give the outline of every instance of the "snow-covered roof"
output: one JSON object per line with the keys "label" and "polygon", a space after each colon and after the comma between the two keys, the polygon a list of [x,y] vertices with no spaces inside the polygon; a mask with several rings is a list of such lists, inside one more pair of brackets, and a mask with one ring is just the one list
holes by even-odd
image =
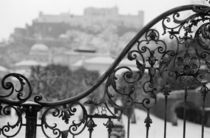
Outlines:
{"label": "snow-covered roof", "polygon": [[49,49],[47,46],[41,43],[36,43],[38,44],[34,44],[31,48],[31,51],[48,51]]}
{"label": "snow-covered roof", "polygon": [[[107,56],[98,56],[100,57],[95,57],[87,59],[84,61],[85,63],[98,64],[111,64],[116,60],[114,58]],[[135,61],[131,61],[127,59],[123,59],[119,64],[121,66],[136,66],[136,62]]]}
{"label": "snow-covered roof", "polygon": [[9,70],[5,67],[3,66],[2,66],[0,66],[0,71],[5,72]]}
{"label": "snow-covered roof", "polygon": [[114,62],[114,59],[108,56],[100,56],[102,57],[98,56],[100,57],[95,57],[88,59],[84,61],[85,63],[98,64],[110,64]]}
{"label": "snow-covered roof", "polygon": [[77,62],[73,64],[73,66],[78,67],[82,66],[84,61],[82,60],[81,60],[77,61]]}
{"label": "snow-covered roof", "polygon": [[35,66],[40,65],[45,66],[46,64],[47,63],[43,63],[32,60],[24,60],[19,62],[18,62],[14,65],[17,66]]}

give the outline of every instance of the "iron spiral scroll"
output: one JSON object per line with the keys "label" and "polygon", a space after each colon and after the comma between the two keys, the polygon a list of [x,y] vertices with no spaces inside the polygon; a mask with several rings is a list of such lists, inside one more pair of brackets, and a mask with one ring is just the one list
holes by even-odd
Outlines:
{"label": "iron spiral scroll", "polygon": [[[131,40],[107,71],[102,75],[94,85],[84,92],[74,97],[67,98],[60,101],[52,102],[44,101],[42,96],[38,95],[32,97],[32,89],[29,81],[23,75],[12,73],[5,76],[2,81],[2,87],[7,91],[0,95],[0,113],[9,116],[8,109],[13,108],[17,115],[17,119],[15,123],[8,123],[0,127],[0,136],[10,137],[18,134],[24,124],[21,116],[26,112],[24,105],[29,99],[38,107],[37,112],[43,110],[40,123],[36,126],[40,126],[46,137],[60,137],[64,131],[71,134],[72,136],[76,136],[80,134],[87,128],[91,136],[94,129],[97,125],[93,119],[99,118],[108,119],[104,125],[110,135],[113,127],[112,119],[119,119],[124,112],[133,108],[139,107],[147,112],[145,120],[146,132],[146,137],[149,138],[149,131],[152,121],[150,113],[160,94],[167,98],[177,87],[180,89],[194,89],[199,87],[205,103],[205,98],[209,90],[207,86],[209,82],[210,60],[210,7],[201,5],[187,5],[172,9],[162,14],[153,20],[137,33],[135,37]],[[104,83],[104,89],[100,92],[102,96],[100,102],[97,102],[89,99],[82,103],[81,101],[87,97]],[[96,107],[96,112],[90,113],[86,110],[89,105]],[[65,130],[61,130],[60,127],[55,118],[62,121],[66,128]],[[130,67],[123,64],[125,60],[132,64]],[[48,121],[49,116],[55,120],[53,123]],[[14,133],[12,135],[8,134],[10,130]],[[166,123],[164,129],[166,131]],[[9,78],[15,78],[15,80]]]}

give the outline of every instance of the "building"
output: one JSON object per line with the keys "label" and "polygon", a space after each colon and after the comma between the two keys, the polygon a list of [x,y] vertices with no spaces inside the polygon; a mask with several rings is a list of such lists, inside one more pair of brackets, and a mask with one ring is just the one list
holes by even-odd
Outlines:
{"label": "building", "polygon": [[103,57],[110,58],[115,56],[112,55],[118,55],[120,52],[137,32],[137,31],[143,27],[144,21],[144,12],[140,11],[135,15],[126,15],[120,14],[117,7],[105,8],[98,8],[90,7],[85,9],[83,15],[75,15],[71,13],[65,13],[54,15],[46,14],[41,12],[37,18],[33,20],[31,25],[26,25],[25,28],[16,28],[13,34],[11,34],[11,38],[13,45],[19,45],[24,44],[29,50],[28,54],[21,59],[20,58],[16,64],[26,62],[32,64],[52,64],[50,63],[66,65],[70,67],[74,66],[73,68],[77,66],[82,64],[88,68],[99,66],[107,66],[98,70],[102,73],[111,63],[106,65],[100,60],[101,63],[97,62],[98,61],[89,63],[93,58],[97,59]]}
{"label": "building", "polygon": [[109,22],[113,22],[117,24],[121,24],[126,25],[132,27],[140,28],[143,27],[144,19],[144,13],[143,11],[139,11],[137,15],[123,15],[119,14],[119,11],[117,7],[107,8],[98,8],[90,7],[85,9],[83,15],[74,15],[70,13],[64,13],[56,15],[51,15],[40,12],[39,17],[32,22],[37,23],[64,23],[68,24],[72,26],[81,26],[85,27],[87,25],[93,24],[97,22],[102,24],[104,21]]}

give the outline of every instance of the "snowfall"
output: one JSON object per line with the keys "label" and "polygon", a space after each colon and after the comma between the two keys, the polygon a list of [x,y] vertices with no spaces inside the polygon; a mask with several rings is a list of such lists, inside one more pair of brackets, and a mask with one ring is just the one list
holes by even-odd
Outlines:
{"label": "snowfall", "polygon": [[[130,138],[146,138],[146,129],[145,125],[144,120],[147,114],[143,111],[136,109],[135,111],[137,119],[137,123],[135,124],[131,124],[130,129]],[[149,130],[149,138],[163,138],[164,130],[164,121],[152,115],[151,116],[152,122],[151,126]],[[182,138],[183,136],[183,120],[179,119],[181,120],[178,120],[178,126],[173,126],[169,121],[167,124],[167,138]],[[96,119],[94,120],[97,125],[94,129],[92,136],[92,138],[107,138],[108,136],[107,129],[104,125],[104,123],[108,120],[104,119]],[[201,125],[192,123],[191,122],[187,122],[186,129],[186,138],[201,138]],[[79,135],[74,137],[77,138],[88,138],[89,134],[87,128]],[[24,138],[25,136],[25,127],[22,127],[22,128],[18,135],[15,136],[15,138]],[[40,127],[38,127],[37,130],[37,138],[46,138],[43,133]],[[0,128],[2,128],[2,124],[5,124],[1,121],[6,121],[7,123],[9,118],[10,123],[13,117],[7,118],[5,117],[0,117]],[[205,126],[204,132],[204,136],[205,138],[209,138],[210,136],[210,128],[206,127]],[[126,132],[127,124],[127,117],[123,115],[122,120],[125,126],[125,130]],[[4,138],[4,136],[0,135],[0,138]],[[68,138],[72,138],[71,134],[70,136],[69,134]],[[51,119],[54,121],[56,120]],[[37,122],[40,123],[40,122],[41,121]]]}

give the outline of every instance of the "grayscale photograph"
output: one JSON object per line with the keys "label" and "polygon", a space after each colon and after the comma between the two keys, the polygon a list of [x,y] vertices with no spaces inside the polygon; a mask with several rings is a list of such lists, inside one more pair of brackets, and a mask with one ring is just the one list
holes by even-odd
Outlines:
{"label": "grayscale photograph", "polygon": [[210,0],[4,0],[0,0],[0,7],[0,127],[0,138],[210,138]]}

